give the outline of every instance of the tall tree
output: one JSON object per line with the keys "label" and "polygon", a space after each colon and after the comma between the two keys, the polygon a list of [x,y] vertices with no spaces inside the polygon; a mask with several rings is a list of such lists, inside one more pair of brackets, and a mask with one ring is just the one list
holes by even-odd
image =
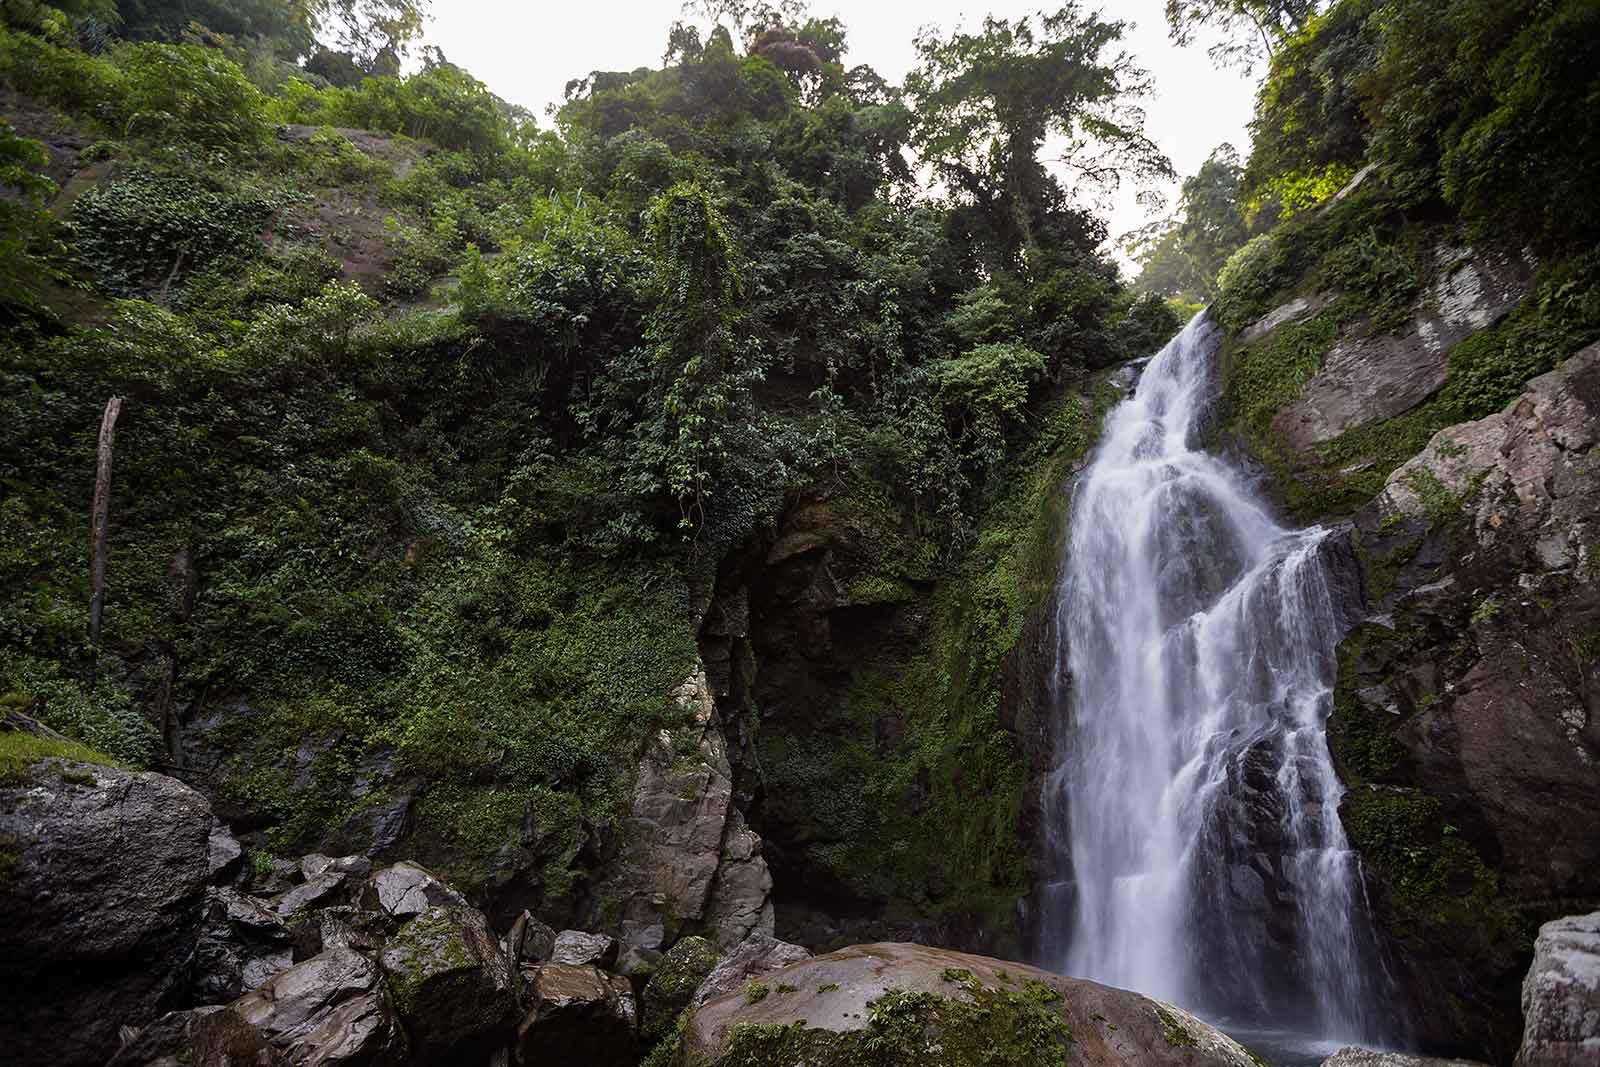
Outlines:
{"label": "tall tree", "polygon": [[1223,38],[1209,49],[1210,57],[1220,66],[1238,66],[1249,72],[1258,61],[1275,56],[1283,40],[1306,27],[1310,20],[1325,4],[1324,0],[1166,0],[1166,15],[1172,39],[1179,45],[1191,45],[1197,32],[1207,28],[1219,31]]}
{"label": "tall tree", "polygon": [[1182,223],[1179,229],[1179,238],[1186,255],[1197,271],[1203,291],[1208,299],[1215,297],[1215,282],[1226,260],[1248,240],[1250,235],[1241,208],[1243,168],[1236,149],[1231,144],[1223,144],[1214,151],[1195,175],[1184,181],[1181,194]]}
{"label": "tall tree", "polygon": [[1081,12],[1075,3],[1067,3],[1054,13],[1011,20],[986,17],[980,33],[957,32],[946,38],[926,30],[915,41],[921,62],[905,82],[920,117],[912,142],[940,181],[954,193],[977,204],[995,230],[1005,251],[1025,263],[1038,258],[1036,232],[1041,216],[1068,197],[1039,157],[1048,139],[1064,142],[1060,163],[1079,186],[1092,193],[1108,191],[1126,177],[1143,180],[1171,177],[1170,163],[1143,130],[1144,115],[1135,102],[1150,91],[1150,77],[1124,52],[1110,53],[1126,32],[1126,23]]}

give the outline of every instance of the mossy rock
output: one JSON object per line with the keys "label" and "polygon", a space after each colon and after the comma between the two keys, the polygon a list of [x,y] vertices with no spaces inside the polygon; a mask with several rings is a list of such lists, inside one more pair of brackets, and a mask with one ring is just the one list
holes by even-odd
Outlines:
{"label": "mossy rock", "polygon": [[1250,1052],[1207,1024],[1181,1010],[1137,994],[994,959],[903,943],[885,943],[851,947],[782,969],[762,978],[773,994],[755,999],[738,992],[704,1003],[689,1018],[683,1030],[679,1062],[686,1067],[968,1067],[1000,1063],[1013,1067],[1055,1067],[1064,1062],[1090,1067],[1137,1063],[1146,1067],[1256,1067]]}

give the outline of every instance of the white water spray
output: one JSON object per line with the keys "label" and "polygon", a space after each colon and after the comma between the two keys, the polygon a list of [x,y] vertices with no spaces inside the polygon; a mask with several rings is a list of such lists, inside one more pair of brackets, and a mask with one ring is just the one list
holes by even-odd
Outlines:
{"label": "white water spray", "polygon": [[1326,530],[1282,528],[1238,471],[1193,446],[1210,397],[1217,330],[1202,314],[1149,363],[1135,392],[1110,414],[1097,453],[1075,489],[1065,578],[1059,592],[1058,767],[1045,788],[1044,817],[1057,872],[1037,896],[1044,962],[1068,973],[1138,990],[1222,1018],[1291,1027],[1319,1037],[1383,1040],[1387,1025],[1357,858],[1347,843],[1336,811],[1342,793],[1323,739],[1340,625],[1322,553]]}

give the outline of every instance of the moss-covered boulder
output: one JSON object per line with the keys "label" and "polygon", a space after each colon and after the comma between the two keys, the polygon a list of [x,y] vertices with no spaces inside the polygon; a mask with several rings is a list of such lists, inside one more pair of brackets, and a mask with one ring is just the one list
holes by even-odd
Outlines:
{"label": "moss-covered boulder", "polygon": [[719,958],[715,946],[704,937],[687,937],[678,942],[663,958],[644,989],[641,1024],[641,1036],[645,1042],[652,1043],[665,1035],[672,1027],[678,1015],[688,1006],[696,991],[717,964]]}
{"label": "moss-covered boulder", "polygon": [[849,947],[775,972],[739,991],[696,1008],[684,1029],[679,1061],[687,1067],[911,1067],[965,1067],[1001,1063],[1014,1067],[1138,1065],[1142,1067],[1256,1067],[1252,1055],[1227,1036],[1181,1010],[1137,994],[989,958],[901,943]]}
{"label": "moss-covered boulder", "polygon": [[468,908],[433,906],[409,922],[386,945],[381,956],[381,966],[417,1059],[469,1057],[508,1042],[517,1015],[512,970],[481,912]]}

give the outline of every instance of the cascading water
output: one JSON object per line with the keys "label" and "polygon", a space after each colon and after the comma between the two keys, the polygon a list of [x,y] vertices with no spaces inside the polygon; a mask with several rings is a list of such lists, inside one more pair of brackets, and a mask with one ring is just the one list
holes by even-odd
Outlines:
{"label": "cascading water", "polygon": [[1134,393],[1110,414],[1098,451],[1075,489],[1065,577],[1057,606],[1061,651],[1056,673],[1059,765],[1047,784],[1043,813],[1055,875],[1035,898],[1042,960],[1060,971],[1148,993],[1217,1018],[1285,1027],[1324,1037],[1381,1041],[1392,1036],[1356,858],[1336,814],[1341,791],[1324,740],[1339,620],[1321,550],[1327,531],[1284,529],[1238,472],[1193,445],[1211,396],[1217,329],[1201,314],[1148,364]]}

